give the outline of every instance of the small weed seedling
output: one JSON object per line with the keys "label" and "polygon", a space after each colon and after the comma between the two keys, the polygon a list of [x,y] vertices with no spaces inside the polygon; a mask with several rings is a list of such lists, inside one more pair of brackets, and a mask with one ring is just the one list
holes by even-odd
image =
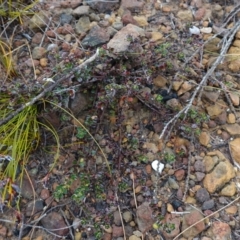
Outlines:
{"label": "small weed seedling", "polygon": [[161,57],[166,57],[167,56],[169,51],[168,52],[168,48],[172,45],[169,43],[164,43],[160,45],[155,49],[156,51],[156,53],[159,53],[163,56]]}
{"label": "small weed seedling", "polygon": [[155,100],[158,102],[162,102],[163,98],[163,96],[159,94],[157,96],[156,94]]}
{"label": "small weed seedling", "polygon": [[144,155],[139,155],[138,157],[137,155],[137,160],[140,162],[147,163],[148,161],[148,157]]}
{"label": "small weed seedling", "polygon": [[87,134],[86,130],[81,127],[77,127],[77,130],[76,137],[80,139],[83,139]]}
{"label": "small weed seedling", "polygon": [[157,221],[153,224],[153,228],[161,231],[164,231],[169,234],[170,233],[175,229],[175,224],[173,223],[166,223],[164,222],[164,218],[163,216],[159,216]]}
{"label": "small weed seedling", "polygon": [[59,201],[60,200],[64,198],[64,196],[68,194],[70,189],[70,187],[74,180],[75,180],[78,178],[80,179],[80,186],[76,189],[71,197],[75,202],[79,203],[83,201],[90,189],[90,180],[86,173],[82,173],[78,176],[76,174],[72,174],[69,179],[66,180],[65,183],[61,184],[62,185],[57,186],[53,194],[55,199]]}
{"label": "small weed seedling", "polygon": [[174,154],[172,153],[170,153],[166,152],[165,154],[164,152],[163,158],[166,162],[170,164],[174,162],[175,162],[176,158]]}

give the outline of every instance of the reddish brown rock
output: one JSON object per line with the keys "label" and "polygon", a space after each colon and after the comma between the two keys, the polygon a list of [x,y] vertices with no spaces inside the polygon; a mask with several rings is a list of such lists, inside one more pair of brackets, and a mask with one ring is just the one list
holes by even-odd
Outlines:
{"label": "reddish brown rock", "polygon": [[166,239],[172,239],[178,235],[180,231],[180,224],[181,222],[179,217],[177,216],[175,216],[171,214],[166,214],[165,218],[164,219],[164,223],[168,225],[174,225],[174,229],[171,231],[163,231],[163,234]]}
{"label": "reddish brown rock", "polygon": [[[52,212],[48,214],[47,213],[46,217],[45,217],[41,219],[41,223],[43,226],[43,227],[52,232],[60,236],[66,236],[68,234],[69,230],[66,224],[64,219],[63,218],[59,213],[55,212]],[[56,230],[50,230],[52,229],[58,229]]]}
{"label": "reddish brown rock", "polygon": [[203,5],[203,1],[201,0],[192,0],[191,2],[191,6],[198,8],[201,8]]}
{"label": "reddish brown rock", "polygon": [[42,199],[44,200],[50,197],[50,193],[48,189],[43,189],[41,192],[41,196],[40,194],[41,198]]}
{"label": "reddish brown rock", "polygon": [[210,228],[207,233],[208,236],[213,238],[214,239],[218,240],[227,239],[231,239],[231,229],[227,223],[222,222],[218,221],[214,221],[216,222],[213,222],[211,227]]}
{"label": "reddish brown rock", "polygon": [[131,24],[137,25],[137,23],[135,19],[133,17],[130,11],[129,10],[125,10],[121,18],[122,21],[124,25]]}
{"label": "reddish brown rock", "polygon": [[[203,217],[203,216],[199,211],[195,210],[189,213],[190,214],[185,214],[183,217],[182,228],[183,233],[183,237],[187,238],[188,239],[192,239],[200,233],[205,229],[205,226],[204,221],[199,222],[199,223],[194,226],[193,227],[192,225],[197,222],[204,218]],[[183,231],[185,229],[189,227],[189,226],[192,226],[188,231]]]}
{"label": "reddish brown rock", "polygon": [[69,52],[71,48],[70,44],[69,44],[65,42],[63,42],[61,46],[63,48],[61,49],[67,52]]}
{"label": "reddish brown rock", "polygon": [[226,111],[224,111],[219,115],[217,116],[215,120],[217,123],[217,124],[222,125],[224,125],[227,121],[227,115]]}
{"label": "reddish brown rock", "polygon": [[104,233],[102,239],[105,240],[112,240],[112,234],[110,233]]}
{"label": "reddish brown rock", "polygon": [[185,171],[182,169],[178,169],[180,170],[177,170],[174,174],[177,180],[180,181],[184,179],[185,175]]}
{"label": "reddish brown rock", "polygon": [[62,0],[60,4],[61,4],[61,7],[66,8],[72,8],[74,9],[79,6],[82,2],[82,0],[70,0],[72,1],[66,0]]}
{"label": "reddish brown rock", "polygon": [[152,216],[152,210],[149,206],[149,203],[145,202],[137,208],[137,213],[136,211],[137,218],[137,222],[139,230],[144,234],[145,233],[151,229],[154,222]]}
{"label": "reddish brown rock", "polygon": [[34,44],[40,44],[42,40],[43,36],[43,34],[39,32],[38,32],[33,36],[32,41],[31,43]]}
{"label": "reddish brown rock", "polygon": [[74,31],[73,27],[69,24],[64,24],[61,31],[61,34],[65,35],[68,34],[73,34],[74,32]]}
{"label": "reddish brown rock", "polygon": [[48,30],[47,32],[46,30],[46,34],[48,37],[55,38],[56,37],[56,33],[52,30]]}
{"label": "reddish brown rock", "polygon": [[121,2],[121,6],[123,9],[127,9],[131,11],[139,11],[143,8],[144,4],[144,1],[132,0],[122,0]]}
{"label": "reddish brown rock", "polygon": [[123,235],[123,230],[122,226],[118,226],[114,225],[112,227],[113,230],[112,235],[113,238],[122,237]]}
{"label": "reddish brown rock", "polygon": [[35,59],[29,58],[29,59],[25,61],[25,63],[28,67],[39,66],[40,62],[40,61]]}
{"label": "reddish brown rock", "polygon": [[195,20],[199,21],[202,20],[206,12],[206,11],[205,7],[201,7],[203,8],[200,8],[195,12],[194,16]]}
{"label": "reddish brown rock", "polygon": [[[7,237],[8,229],[4,226],[3,225],[0,229],[0,235],[4,237],[6,237]],[[4,238],[4,239],[5,239],[6,238]]]}

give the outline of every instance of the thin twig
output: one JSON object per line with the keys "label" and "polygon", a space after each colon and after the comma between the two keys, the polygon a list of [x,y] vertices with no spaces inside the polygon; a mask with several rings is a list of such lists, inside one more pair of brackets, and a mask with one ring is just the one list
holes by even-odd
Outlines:
{"label": "thin twig", "polygon": [[137,203],[135,191],[135,179],[134,181],[135,177],[135,175],[132,171],[132,173],[130,173],[130,179],[132,179],[132,183],[133,191],[134,200],[136,208],[137,210],[138,205],[137,207]]}
{"label": "thin twig", "polygon": [[72,228],[68,226],[70,225],[68,220],[63,210],[61,208],[60,211],[65,221],[69,228],[69,230],[72,240],[74,240],[74,236],[72,230]]}
{"label": "thin twig", "polygon": [[238,197],[234,200],[225,206],[214,212],[198,221],[193,224],[187,228],[185,229],[174,238],[173,240],[177,240],[182,234],[190,229],[195,226],[199,223],[213,216],[219,212],[223,210],[231,205],[235,202],[239,200],[240,198],[240,196]]}
{"label": "thin twig", "polygon": [[185,187],[183,196],[182,201],[185,202],[186,197],[189,186],[190,175],[191,165],[192,155],[191,151],[189,151],[188,162],[187,171],[187,175],[185,183]]}
{"label": "thin twig", "polygon": [[225,27],[232,18],[237,15],[240,10],[240,4],[237,5],[237,6],[232,9],[232,10],[224,20],[223,22],[224,22],[223,26],[221,27]]}
{"label": "thin twig", "polygon": [[21,224],[19,233],[18,240],[21,240],[22,239],[22,235],[24,227],[24,223],[25,219],[23,215],[21,216],[22,222],[22,224]]}
{"label": "thin twig", "polygon": [[45,38],[46,34],[46,33],[48,30],[50,26],[52,20],[52,16],[51,18],[50,16],[49,21],[43,35],[41,41],[39,45],[39,47],[41,47]]}
{"label": "thin twig", "polygon": [[231,111],[233,112],[236,118],[237,118],[237,115],[234,107],[230,98],[228,89],[227,88],[222,82],[218,80],[214,77],[212,75],[212,77],[214,80],[215,81],[220,84],[221,87],[224,93],[228,103],[230,106]]}
{"label": "thin twig", "polygon": [[119,213],[122,226],[123,230],[124,240],[127,240],[126,235],[124,224],[122,216],[120,207],[119,202],[118,196],[117,193],[115,194],[116,198],[118,204],[117,205]]}

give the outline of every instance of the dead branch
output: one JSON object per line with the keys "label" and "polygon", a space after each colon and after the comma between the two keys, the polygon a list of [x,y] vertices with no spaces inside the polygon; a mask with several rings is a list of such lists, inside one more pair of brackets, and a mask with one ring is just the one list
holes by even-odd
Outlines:
{"label": "dead branch", "polygon": [[33,98],[28,102],[24,104],[16,110],[7,116],[7,117],[0,121],[0,126],[1,126],[6,123],[22,111],[27,107],[31,106],[37,102],[39,100],[44,97],[47,93],[51,91],[62,82],[67,79],[72,77],[74,74],[76,72],[87,66],[88,64],[92,62],[98,57],[99,53],[99,49],[97,49],[95,54],[88,59],[84,62],[72,69],[68,74],[63,76],[56,80],[55,81],[52,85],[43,90],[40,94]]}
{"label": "dead branch", "polygon": [[236,5],[228,15],[227,17],[226,15],[226,17],[223,22],[224,22],[223,26],[221,27],[225,27],[233,17],[237,15],[240,10],[240,4],[239,4],[237,5]]}
{"label": "dead branch", "polygon": [[159,137],[159,139],[162,139],[166,131],[170,125],[171,123],[175,123],[175,121],[179,118],[182,113],[187,114],[196,96],[205,84],[208,79],[214,72],[218,65],[223,61],[228,50],[232,42],[237,31],[239,30],[240,26],[240,21],[226,34],[225,39],[226,39],[225,43],[222,47],[220,54],[212,66],[207,72],[193,93],[193,94],[188,104],[181,110],[166,124]]}
{"label": "dead branch", "polygon": [[218,210],[203,218],[193,224],[185,229],[174,238],[173,240],[177,240],[182,234],[198,224],[199,223],[213,216],[219,212],[225,209],[230,206],[235,202],[237,202],[240,198],[240,197],[238,197],[231,202],[225,206],[224,206]]}

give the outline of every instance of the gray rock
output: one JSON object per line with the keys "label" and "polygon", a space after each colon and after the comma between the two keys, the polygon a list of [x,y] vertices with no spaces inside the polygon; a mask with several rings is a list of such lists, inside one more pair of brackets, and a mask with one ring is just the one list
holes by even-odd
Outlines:
{"label": "gray rock", "polygon": [[24,177],[22,182],[21,193],[22,197],[28,199],[32,199],[34,195],[34,192],[35,182],[32,178],[30,181],[27,177]]}
{"label": "gray rock", "polygon": [[121,8],[130,10],[130,11],[134,12],[142,10],[143,7],[145,3],[143,2],[145,1],[139,0],[141,1],[137,0],[122,0],[121,3]]}
{"label": "gray rock", "polygon": [[112,50],[114,54],[115,53],[121,53],[126,52],[130,44],[129,37],[130,35],[132,39],[134,39],[140,36],[144,36],[145,34],[143,29],[132,24],[129,24],[125,27],[124,27],[117,33],[115,35],[109,42],[107,45],[107,48]]}
{"label": "gray rock", "polygon": [[218,200],[220,204],[224,204],[227,205],[228,204],[228,200],[224,197],[219,197]]}
{"label": "gray rock", "polygon": [[202,210],[209,210],[213,208],[215,204],[214,200],[212,198],[211,200],[205,201],[202,206]]}
{"label": "gray rock", "polygon": [[113,214],[113,220],[115,225],[117,226],[121,226],[121,218],[119,212],[120,211],[115,211]]}
{"label": "gray rock", "polygon": [[216,123],[220,125],[222,125],[226,124],[227,120],[227,113],[228,112],[224,111],[222,113],[215,118]]}
{"label": "gray rock", "polygon": [[203,164],[202,160],[197,160],[194,164],[194,168],[196,172],[203,172],[204,173],[206,171],[204,163]]}
{"label": "gray rock", "polygon": [[58,45],[53,43],[49,44],[47,47],[47,51],[58,50]]}
{"label": "gray rock", "polygon": [[195,195],[198,202],[202,203],[209,200],[210,198],[210,196],[208,192],[205,188],[200,188],[196,193],[196,195]]}
{"label": "gray rock", "polygon": [[79,34],[83,34],[89,31],[90,29],[90,21],[88,16],[84,16],[80,18],[77,23],[75,27],[76,28],[76,32]]}
{"label": "gray rock", "polygon": [[35,47],[32,52],[32,58],[34,59],[38,59],[42,58],[46,55],[46,51],[47,52],[45,48],[41,47]]}
{"label": "gray rock", "polygon": [[127,223],[131,221],[132,221],[132,213],[129,211],[127,211],[123,213],[123,218],[125,221]]}
{"label": "gray rock", "polygon": [[26,216],[32,216],[36,213],[42,211],[44,206],[43,203],[43,201],[39,199],[39,200],[30,201],[27,205],[26,210]]}
{"label": "gray rock", "polygon": [[66,24],[70,24],[73,18],[74,17],[70,14],[64,13],[62,13],[60,17],[60,24],[62,25]]}
{"label": "gray rock", "polygon": [[170,188],[175,189],[179,189],[179,185],[178,184],[173,178],[169,178],[168,180],[168,184]]}
{"label": "gray rock", "polygon": [[85,2],[93,9],[98,11],[100,13],[105,13],[109,11],[111,11],[118,8],[119,7],[119,3],[115,0],[101,1],[102,2],[98,1],[94,1],[94,2],[91,0],[86,0]]}
{"label": "gray rock", "polygon": [[126,235],[127,237],[131,236],[133,233],[133,228],[131,226],[127,225],[126,227],[125,225],[125,229]]}
{"label": "gray rock", "polygon": [[121,30],[123,27],[123,23],[121,22],[114,22],[112,25],[113,28],[117,30]]}
{"label": "gray rock", "polygon": [[202,181],[205,176],[205,173],[199,172],[195,172],[195,174],[198,182],[199,180],[199,182]]}
{"label": "gray rock", "polygon": [[[47,214],[46,217],[42,218],[41,221],[42,226],[48,230],[60,236],[65,236],[68,234],[69,230],[68,226],[66,225],[65,221],[61,215],[59,213],[55,212],[50,212],[52,213]],[[52,229],[58,229],[56,230],[50,230]]]}
{"label": "gray rock", "polygon": [[111,37],[115,35],[118,31],[112,27],[111,26],[107,28],[107,34]]}
{"label": "gray rock", "polygon": [[90,7],[88,6],[80,6],[75,9],[74,10],[72,14],[74,14],[72,15],[78,17],[84,15],[88,15],[89,13],[89,11]]}
{"label": "gray rock", "polygon": [[210,101],[211,103],[215,103],[217,100],[220,94],[221,93],[217,91],[215,92],[211,91],[213,92],[207,91],[203,91],[202,96],[202,98],[208,102]]}
{"label": "gray rock", "polygon": [[90,100],[89,101],[89,96],[86,94],[81,93],[77,93],[75,96],[75,98],[71,100],[70,104],[70,108],[73,114],[76,116],[82,111],[88,107]]}
{"label": "gray rock", "polygon": [[47,26],[49,19],[49,12],[45,11],[42,11],[35,13],[33,17],[30,19],[29,24],[29,28],[32,29],[40,29],[45,27],[46,26]]}
{"label": "gray rock", "polygon": [[100,19],[99,15],[95,13],[91,13],[89,16],[91,21],[96,21],[96,22],[100,21]]}
{"label": "gray rock", "polygon": [[87,46],[93,47],[104,44],[105,43],[109,41],[110,37],[110,36],[104,28],[100,28],[99,26],[94,26],[87,35],[82,41],[82,45],[85,47],[89,47]]}

